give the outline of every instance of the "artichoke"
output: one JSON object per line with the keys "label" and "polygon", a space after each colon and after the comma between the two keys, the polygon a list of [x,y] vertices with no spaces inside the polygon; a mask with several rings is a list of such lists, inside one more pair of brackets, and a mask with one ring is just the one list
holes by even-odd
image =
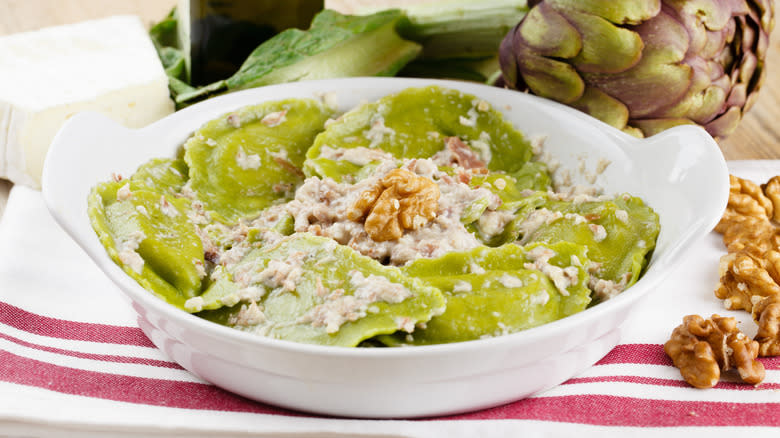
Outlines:
{"label": "artichoke", "polygon": [[677,124],[701,124],[714,138],[722,138],[731,133],[754,101],[766,75],[764,62],[774,21],[774,0],[531,0],[529,12],[502,41],[499,54],[502,73],[497,85],[526,91],[570,105],[636,136],[650,136]]}

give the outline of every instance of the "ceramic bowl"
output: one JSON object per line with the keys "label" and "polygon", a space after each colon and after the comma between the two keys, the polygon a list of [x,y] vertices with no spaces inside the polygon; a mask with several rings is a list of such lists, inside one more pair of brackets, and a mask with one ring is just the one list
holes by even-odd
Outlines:
{"label": "ceramic bowl", "polygon": [[[57,135],[48,153],[43,176],[43,196],[54,218],[128,297],[138,314],[138,323],[154,344],[189,371],[218,386],[252,399],[305,412],[349,417],[406,418],[459,413],[507,403],[555,386],[591,366],[619,342],[619,327],[643,296],[653,292],[685,255],[692,243],[709,232],[719,219],[728,199],[728,172],[719,147],[705,131],[695,126],[679,126],[647,139],[636,139],[567,106],[522,93],[473,83],[395,78],[351,78],[283,84],[228,94],[191,106],[139,130],[127,129],[96,113],[81,113],[71,118]],[[311,97],[323,92],[335,92],[342,111],[405,88],[432,84],[454,88],[489,101],[529,137],[546,134],[545,148],[578,178],[581,162],[591,171],[602,158],[612,162],[595,182],[607,193],[629,192],[644,199],[660,215],[661,229],[654,253],[644,276],[630,289],[616,297],[570,317],[507,336],[468,342],[419,347],[362,349],[316,346],[263,338],[211,323],[172,307],[142,288],[110,259],[92,229],[87,214],[87,194],[96,183],[107,180],[112,172],[129,175],[150,158],[172,156],[186,138],[206,121],[245,105],[291,97]]]}

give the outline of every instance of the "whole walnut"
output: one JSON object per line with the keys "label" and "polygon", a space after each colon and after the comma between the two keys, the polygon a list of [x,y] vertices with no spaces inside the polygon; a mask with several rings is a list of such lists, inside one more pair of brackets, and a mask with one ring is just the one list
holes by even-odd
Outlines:
{"label": "whole walnut", "polygon": [[749,180],[740,178],[733,175],[729,175],[730,181],[730,192],[727,206],[722,219],[716,228],[716,231],[723,233],[722,227],[736,217],[750,217],[768,219],[772,217],[774,212],[774,206],[772,200],[767,197],[759,185]]}
{"label": "whole walnut", "polygon": [[723,241],[728,251],[720,260],[720,278],[714,294],[724,300],[725,308],[734,310],[743,309],[751,313],[758,326],[756,338],[759,356],[780,356],[780,175],[775,176],[762,185],[730,175],[730,191],[728,205],[721,220],[714,230],[723,234]]}
{"label": "whole walnut", "polygon": [[405,169],[393,169],[373,187],[361,193],[347,216],[352,220],[364,220],[365,230],[372,239],[377,242],[399,239],[403,234],[404,230],[416,230],[423,226],[436,217],[440,193],[438,185],[430,179],[415,174]]}
{"label": "whole walnut", "polygon": [[780,268],[780,252],[771,250],[766,252],[763,257],[757,256],[746,250],[731,252],[721,257],[719,270],[720,274],[719,283],[715,290],[716,297],[724,300],[724,306],[731,310],[738,310],[743,309],[751,313],[754,302],[763,297],[780,294],[780,286],[778,272]]}
{"label": "whole walnut", "polygon": [[772,202],[773,206],[773,213],[771,217],[774,221],[780,223],[780,174],[770,179],[766,183],[761,186],[765,196]]}
{"label": "whole walnut", "polygon": [[758,326],[758,330],[754,339],[758,342],[759,348],[759,356],[776,356],[780,355],[780,295],[771,295],[760,300],[753,306],[752,315]]}
{"label": "whole walnut", "polygon": [[762,363],[756,360],[759,346],[757,342],[750,339],[736,328],[736,319],[715,314],[709,319],[704,319],[698,315],[688,315],[683,318],[683,323],[674,330],[670,339],[664,344],[664,349],[687,382],[697,388],[710,388],[718,382],[722,371],[736,369],[742,380],[751,384],[758,384],[765,378],[765,371]]}

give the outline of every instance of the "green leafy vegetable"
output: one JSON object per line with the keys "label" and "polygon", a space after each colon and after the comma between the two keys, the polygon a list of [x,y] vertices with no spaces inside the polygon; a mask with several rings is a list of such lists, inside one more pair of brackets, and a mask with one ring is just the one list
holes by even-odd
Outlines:
{"label": "green leafy vegetable", "polygon": [[185,60],[184,54],[179,44],[177,31],[178,27],[178,17],[177,10],[173,9],[164,19],[154,25],[150,30],[150,37],[157,51],[162,64],[169,79],[169,85],[172,93],[177,94],[190,88],[187,82]]}
{"label": "green leafy vegetable", "polygon": [[[417,4],[410,4],[402,8],[408,18],[398,30],[404,38],[423,44],[422,57],[427,59],[478,58],[490,57],[496,54],[502,39],[524,16],[528,9],[527,0],[447,0]],[[373,13],[382,8],[377,6],[362,6],[355,11],[359,14]]]}
{"label": "green leafy vegetable", "polygon": [[202,87],[193,87],[187,84],[179,67],[183,62],[183,55],[168,50],[173,17],[170,17],[153,28],[152,36],[156,41],[161,58],[171,79],[170,88],[178,106],[190,104],[214,94],[273,84],[312,79],[358,76],[392,76],[420,53],[421,45],[405,40],[398,35],[396,28],[406,17],[399,10],[387,10],[366,16],[354,16],[344,15],[332,10],[324,10],[315,16],[309,30],[288,29],[278,34],[257,47],[233,76]]}
{"label": "green leafy vegetable", "polygon": [[460,80],[484,83],[492,85],[501,74],[500,66],[497,55],[492,57],[456,58],[424,59],[417,58],[404,67],[398,74],[399,76],[424,78]]}

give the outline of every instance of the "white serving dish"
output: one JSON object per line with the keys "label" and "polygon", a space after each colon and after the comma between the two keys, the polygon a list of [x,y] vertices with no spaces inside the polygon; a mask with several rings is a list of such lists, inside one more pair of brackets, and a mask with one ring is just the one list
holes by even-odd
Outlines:
{"label": "white serving dish", "polygon": [[[144,128],[129,130],[96,113],[79,113],[67,122],[52,143],[43,172],[43,197],[56,220],[131,300],[142,329],[161,350],[187,369],[213,384],[255,400],[302,411],[339,416],[389,418],[435,416],[480,409],[520,399],[559,384],[584,370],[604,356],[619,341],[619,327],[642,297],[653,291],[681,260],[692,243],[712,230],[726,205],[729,190],[727,166],[717,145],[704,130],[693,126],[677,127],[645,140],[635,139],[569,107],[523,93],[471,83],[397,78],[351,78],[276,85],[229,94],[186,108]],[[584,156],[587,169],[594,169],[599,158],[612,161],[597,182],[607,193],[628,192],[641,197],[661,215],[661,231],[653,257],[644,276],[631,289],[613,299],[572,316],[509,336],[460,343],[410,348],[356,349],[308,345],[262,338],[214,324],[174,308],[147,292],[110,260],[91,227],[87,214],[87,196],[92,185],[108,179],[112,172],[129,175],[150,158],[171,156],[190,134],[208,120],[245,105],[288,97],[310,97],[321,92],[335,92],[342,111],[408,87],[437,84],[471,93],[490,102],[528,136],[547,135],[546,147],[566,168],[576,170]]]}

